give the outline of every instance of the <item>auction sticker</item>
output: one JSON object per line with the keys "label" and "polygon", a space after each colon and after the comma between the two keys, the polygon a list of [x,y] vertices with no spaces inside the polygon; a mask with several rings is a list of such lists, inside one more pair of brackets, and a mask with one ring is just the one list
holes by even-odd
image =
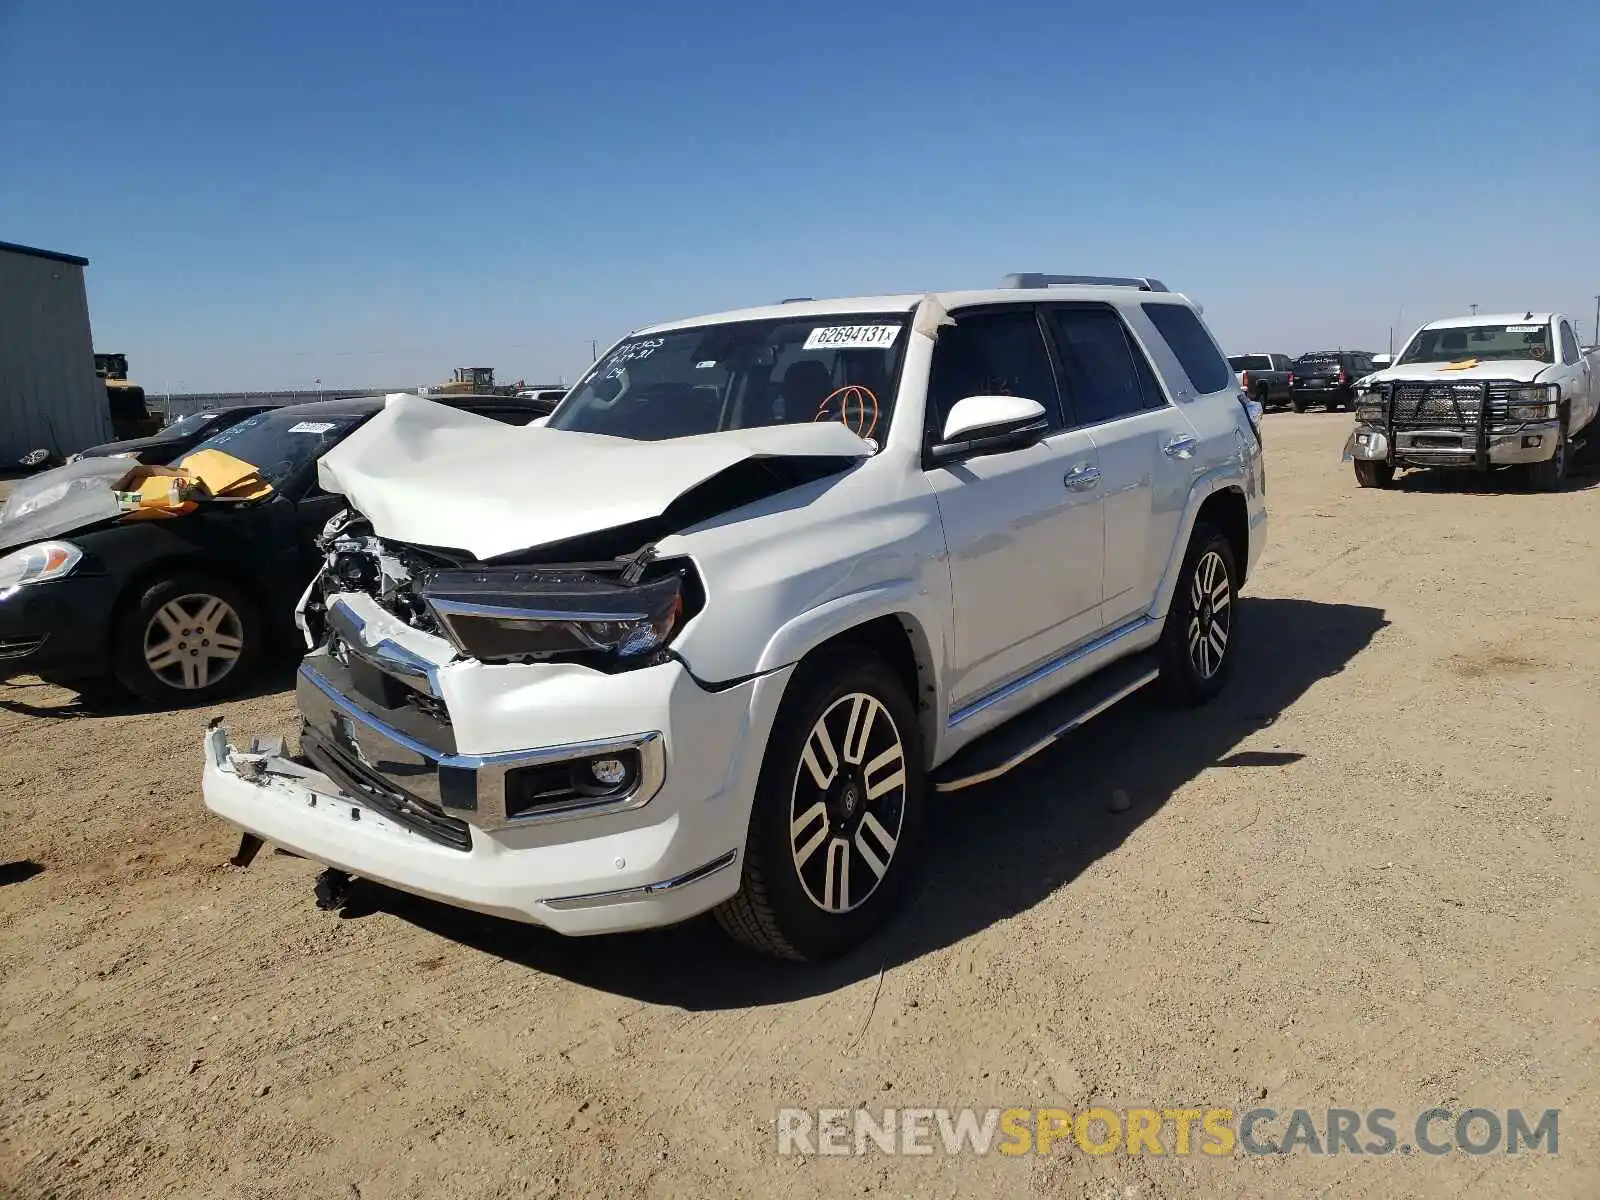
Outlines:
{"label": "auction sticker", "polygon": [[897,339],[900,325],[856,325],[820,327],[813,329],[802,348],[806,351],[828,349],[891,349]]}
{"label": "auction sticker", "polygon": [[328,422],[302,421],[291,426],[288,432],[293,433],[301,433],[320,434],[328,432],[335,427],[334,423]]}

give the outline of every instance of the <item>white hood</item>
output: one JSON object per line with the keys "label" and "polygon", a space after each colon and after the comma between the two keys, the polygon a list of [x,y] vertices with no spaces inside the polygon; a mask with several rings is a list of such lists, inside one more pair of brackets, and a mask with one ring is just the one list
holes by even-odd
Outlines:
{"label": "white hood", "polygon": [[1475,382],[1486,380],[1533,383],[1543,371],[1549,370],[1552,364],[1530,359],[1485,361],[1474,367],[1463,369],[1450,369],[1451,363],[1419,363],[1387,368],[1368,377],[1371,383],[1411,381],[1446,382],[1456,381]]}
{"label": "white hood", "polygon": [[463,549],[482,560],[660,516],[674,500],[698,484],[747,459],[767,457],[862,458],[872,453],[868,444],[837,422],[783,425],[658,441],[641,441],[531,426],[516,427],[410,395],[402,395],[318,461],[319,482],[326,490],[343,494],[380,536],[417,544]]}

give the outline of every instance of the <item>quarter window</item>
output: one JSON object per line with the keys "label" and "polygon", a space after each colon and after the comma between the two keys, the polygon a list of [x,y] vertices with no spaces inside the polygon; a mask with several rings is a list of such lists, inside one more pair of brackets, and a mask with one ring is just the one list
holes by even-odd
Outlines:
{"label": "quarter window", "polygon": [[1223,355],[1192,309],[1181,303],[1144,303],[1142,308],[1170,347],[1182,366],[1196,392],[1203,395],[1225,390],[1234,384],[1234,378]]}

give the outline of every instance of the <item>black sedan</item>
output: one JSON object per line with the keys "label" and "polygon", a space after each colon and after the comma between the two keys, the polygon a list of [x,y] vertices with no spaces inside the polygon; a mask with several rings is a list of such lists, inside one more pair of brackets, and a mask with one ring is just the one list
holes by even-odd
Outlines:
{"label": "black sedan", "polygon": [[163,465],[171,463],[207,439],[251,417],[272,410],[272,405],[250,405],[192,414],[182,417],[150,436],[109,442],[89,447],[72,456],[68,461],[99,457],[125,457],[147,464]]}
{"label": "black sedan", "polygon": [[[381,397],[292,405],[257,414],[206,440],[194,450],[217,449],[253,466],[272,491],[259,500],[202,503],[194,512],[166,519],[129,521],[90,512],[110,494],[105,478],[78,485],[72,473],[95,470],[80,462],[20,483],[0,515],[0,680],[24,673],[67,684],[108,676],[153,705],[208,703],[242,686],[267,653],[299,645],[292,612],[322,561],[314,539],[345,501],[317,487],[315,460],[383,408]],[[547,414],[548,405],[511,397],[447,396],[436,401],[518,426]],[[73,523],[74,504],[82,504],[89,520]]]}

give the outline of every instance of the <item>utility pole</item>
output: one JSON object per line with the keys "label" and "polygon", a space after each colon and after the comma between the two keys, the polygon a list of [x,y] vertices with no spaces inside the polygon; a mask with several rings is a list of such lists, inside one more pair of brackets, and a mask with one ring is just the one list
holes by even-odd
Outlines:
{"label": "utility pole", "polygon": [[1470,305],[1472,315],[1476,316],[1478,309],[1478,304],[1474,303]]}
{"label": "utility pole", "polygon": [[1595,344],[1600,346],[1600,295],[1596,295],[1596,321]]}
{"label": "utility pole", "polygon": [[[591,360],[592,362],[597,360],[597,339],[591,338]],[[1599,296],[1596,300],[1600,300]]]}

